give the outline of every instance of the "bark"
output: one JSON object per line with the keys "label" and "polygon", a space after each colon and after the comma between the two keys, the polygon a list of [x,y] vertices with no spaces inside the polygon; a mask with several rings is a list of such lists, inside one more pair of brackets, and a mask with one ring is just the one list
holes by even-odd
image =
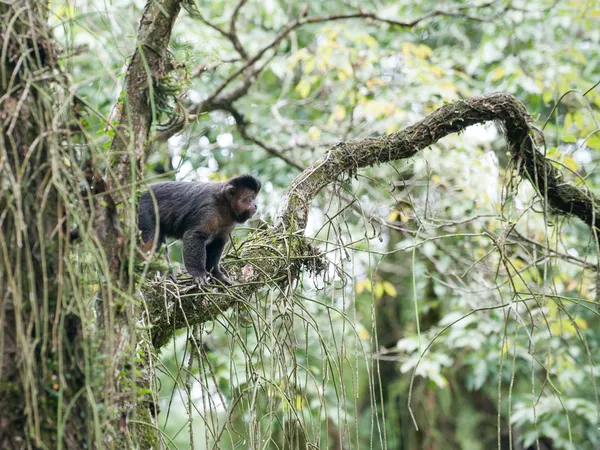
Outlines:
{"label": "bark", "polygon": [[[137,191],[143,177],[145,158],[150,146],[151,125],[157,114],[155,106],[156,90],[167,71],[166,56],[172,29],[182,6],[182,0],[148,0],[140,21],[135,51],[127,68],[124,101],[119,105],[120,117],[110,151],[112,162],[112,176],[106,178],[110,193],[103,196],[97,207],[103,211],[96,216],[103,218],[96,229],[104,229],[103,242],[110,273],[99,308],[102,319],[100,326],[104,329],[103,353],[112,355],[107,360],[107,382],[103,393],[108,404],[113,404],[119,412],[113,416],[114,428],[120,429],[120,434],[114,438],[116,446],[123,448],[130,447],[132,438],[138,448],[156,448],[159,444],[157,421],[158,408],[156,404],[157,396],[152,387],[153,374],[152,353],[147,346],[146,333],[135,326],[141,311],[131,299],[135,298],[134,267],[137,249],[136,243],[137,229]],[[124,369],[127,374],[124,380],[118,381]],[[114,295],[115,287],[125,295]],[[154,393],[139,395],[138,391]]]}
{"label": "bark", "polygon": [[[504,131],[509,150],[515,159],[520,175],[530,180],[549,209],[554,213],[576,216],[592,227],[600,227],[598,215],[599,202],[588,190],[566,183],[560,171],[535,147],[529,115],[521,103],[510,94],[496,93],[444,105],[422,120],[398,132],[389,135],[337,143],[324,156],[295,179],[281,201],[278,217],[273,228],[251,237],[238,257],[239,262],[230,265],[231,272],[241,274],[240,280],[251,284],[233,287],[220,294],[200,295],[189,283],[183,282],[178,286],[168,287],[161,283],[151,283],[145,291],[151,317],[153,341],[156,346],[163,345],[173,330],[212,320],[225,309],[236,303],[236,297],[242,301],[257,292],[259,287],[271,284],[282,290],[295,282],[303,264],[310,268],[320,264],[316,252],[303,236],[311,201],[327,185],[351,176],[362,168],[408,158],[450,134],[459,132],[472,125],[492,121],[500,123]],[[182,297],[179,290],[183,286],[186,292]],[[252,273],[249,277],[243,274]]]}
{"label": "bark", "polygon": [[[136,227],[136,187],[141,177],[153,115],[150,105],[153,87],[161,81],[171,29],[180,10],[180,0],[148,0],[139,28],[138,44],[129,66],[125,90],[127,94],[111,150],[113,166],[107,175],[100,174],[94,164],[93,148],[83,162],[73,143],[81,150],[86,139],[81,135],[71,142],[80,126],[69,86],[57,63],[55,44],[47,27],[47,4],[32,0],[0,4],[0,45],[3,49],[0,65],[0,223],[0,361],[0,448],[158,448],[160,436],[154,422],[153,398],[147,394],[153,374],[149,352],[144,352],[144,332],[138,332],[135,324],[140,313],[131,300],[135,296],[133,275]],[[72,250],[68,235],[70,218],[78,218],[80,243]],[[86,192],[80,192],[79,185],[85,180]]]}
{"label": "bark", "polygon": [[310,202],[324,187],[343,176],[350,176],[359,169],[382,163],[409,158],[449,134],[459,132],[472,125],[493,121],[499,122],[503,127],[510,152],[516,159],[520,174],[530,180],[540,195],[557,214],[576,215],[589,226],[600,227],[600,221],[597,216],[599,202],[589,191],[564,183],[562,173],[535,148],[531,132],[530,118],[524,106],[510,94],[497,93],[444,105],[422,120],[396,133],[385,136],[338,143],[333,147],[318,161],[295,179],[282,202],[281,219],[284,224],[292,224],[296,230],[304,230]]}
{"label": "bark", "polygon": [[[0,45],[3,49],[0,71],[0,253],[0,403],[2,410],[0,421],[0,448],[56,448],[58,443],[77,448],[86,430],[86,417],[91,412],[81,396],[86,377],[82,371],[81,321],[76,313],[66,311],[73,289],[65,262],[68,249],[65,218],[64,185],[58,180],[68,176],[63,158],[69,158],[69,154],[60,145],[66,137],[65,128],[70,119],[70,99],[61,98],[68,86],[57,66],[56,51],[46,25],[46,8],[42,1],[26,0],[10,4],[0,3]],[[65,410],[70,404],[70,414]]]}

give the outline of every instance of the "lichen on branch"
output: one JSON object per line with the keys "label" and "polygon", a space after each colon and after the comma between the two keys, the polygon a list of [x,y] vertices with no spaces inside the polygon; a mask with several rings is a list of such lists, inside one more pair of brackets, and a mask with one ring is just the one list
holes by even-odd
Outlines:
{"label": "lichen on branch", "polygon": [[282,200],[279,221],[286,226],[292,224],[296,231],[304,231],[311,200],[325,187],[344,175],[352,174],[359,169],[382,163],[408,158],[450,134],[459,132],[472,125],[493,121],[501,123],[508,143],[508,149],[517,160],[520,174],[530,180],[542,199],[547,199],[549,207],[556,213],[576,216],[591,226],[600,227],[598,215],[599,202],[589,191],[565,183],[562,173],[546,158],[539,152],[534,143],[529,115],[523,105],[512,95],[503,92],[468,99],[444,105],[422,120],[400,131],[389,135],[339,143],[330,148],[324,156],[295,179]]}

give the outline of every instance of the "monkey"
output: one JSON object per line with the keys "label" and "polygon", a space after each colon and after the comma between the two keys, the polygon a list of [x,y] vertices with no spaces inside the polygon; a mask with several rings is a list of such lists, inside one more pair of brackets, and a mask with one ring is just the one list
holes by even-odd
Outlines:
{"label": "monkey", "polygon": [[[167,236],[183,240],[183,255],[185,268],[199,286],[208,283],[209,275],[226,285],[231,285],[232,281],[223,274],[219,265],[223,250],[235,225],[246,221],[257,212],[256,198],[261,188],[261,181],[251,175],[241,175],[222,182],[183,182],[169,181],[152,184],[149,191],[143,193],[140,199],[138,221],[144,246],[152,245],[156,235],[158,240],[156,250],[165,244]],[[158,209],[158,222],[155,216],[154,201]],[[155,232],[158,223],[158,233]]]}

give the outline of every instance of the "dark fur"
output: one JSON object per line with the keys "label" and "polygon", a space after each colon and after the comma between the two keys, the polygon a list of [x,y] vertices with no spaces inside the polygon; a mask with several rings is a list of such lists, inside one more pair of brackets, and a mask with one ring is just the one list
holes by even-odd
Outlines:
{"label": "dark fur", "polygon": [[156,218],[154,212],[154,201],[150,192],[143,193],[140,200],[139,211],[139,227],[142,233],[142,239],[146,244],[158,238],[156,249],[165,244],[167,236],[183,240],[183,254],[185,267],[199,284],[207,283],[208,272],[211,272],[213,277],[227,284],[231,283],[221,272],[219,262],[224,248],[236,223],[243,223],[256,212],[255,198],[261,188],[260,180],[250,175],[242,175],[223,182],[212,183],[198,182],[168,182],[156,183],[150,187],[159,210],[159,228],[156,234]]}

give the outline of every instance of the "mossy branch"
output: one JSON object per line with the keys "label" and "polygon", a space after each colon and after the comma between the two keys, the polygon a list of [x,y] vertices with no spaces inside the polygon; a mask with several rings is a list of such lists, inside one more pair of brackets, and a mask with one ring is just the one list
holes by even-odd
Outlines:
{"label": "mossy branch", "polygon": [[[302,263],[319,260],[313,249],[303,237],[311,201],[322,189],[342,176],[351,175],[361,168],[408,158],[450,134],[462,131],[469,126],[494,120],[502,124],[510,151],[517,160],[520,174],[530,180],[555,213],[575,215],[589,225],[600,227],[598,215],[599,202],[590,192],[565,183],[559,170],[537,150],[533,140],[529,114],[521,103],[509,94],[497,93],[444,105],[422,120],[396,133],[390,135],[338,143],[328,150],[324,156],[295,179],[282,200],[275,226],[250,240],[251,244],[240,255],[240,262],[233,264],[232,272],[241,274],[242,281],[252,283],[229,288],[225,291],[215,290],[203,295],[196,290],[188,295],[179,295],[161,282],[151,283],[146,293],[153,329],[153,342],[158,347],[164,344],[173,330],[215,319],[223,311],[239,301],[247,299],[262,286],[277,284],[279,288],[295,281]],[[244,277],[245,264],[261,269],[254,271],[251,280]],[[259,260],[260,266],[246,262]]]}
{"label": "mossy branch", "polygon": [[267,286],[284,291],[296,279],[303,268],[319,271],[322,267],[318,266],[319,256],[311,250],[304,236],[277,232],[273,229],[259,230],[243,243],[242,248],[237,248],[237,255],[227,258],[224,265],[229,277],[234,281],[235,286],[222,286],[208,285],[199,290],[188,275],[177,276],[177,284],[167,280],[148,281],[143,290],[147,313],[144,322],[152,326],[152,342],[157,349],[166,343],[175,330],[213,320],[235,304],[252,306],[249,301],[259,289]]}
{"label": "mossy branch", "polygon": [[322,189],[343,175],[352,174],[359,169],[382,163],[408,158],[450,134],[462,131],[472,125],[493,121],[500,122],[504,130],[510,152],[517,160],[520,174],[530,180],[543,198],[547,198],[549,207],[556,213],[577,216],[587,224],[600,227],[600,219],[598,215],[599,201],[587,190],[565,183],[561,172],[536,149],[531,133],[530,117],[523,105],[512,94],[496,93],[444,105],[422,120],[398,132],[385,136],[342,142],[335,145],[319,160],[296,178],[282,200],[279,221],[287,227],[294,223],[294,232],[304,232],[310,202]]}
{"label": "mossy branch", "polygon": [[[116,173],[120,185],[129,185],[131,176],[131,164],[135,164],[139,174],[143,174],[145,155],[149,146],[150,127],[156,110],[151,101],[153,94],[152,90],[154,85],[165,73],[165,57],[174,23],[177,18],[182,6],[182,0],[165,0],[161,1],[149,0],[146,5],[139,26],[135,52],[128,67],[125,87],[126,97],[119,106],[120,112],[120,118],[111,147],[111,154],[119,156],[116,166]],[[133,153],[135,161],[130,160]],[[133,145],[134,152],[130,151]]]}

